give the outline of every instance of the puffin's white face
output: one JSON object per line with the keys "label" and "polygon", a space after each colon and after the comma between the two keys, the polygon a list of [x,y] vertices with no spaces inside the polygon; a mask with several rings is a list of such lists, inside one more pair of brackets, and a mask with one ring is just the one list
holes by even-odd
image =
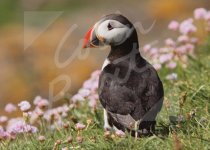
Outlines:
{"label": "puffin's white face", "polygon": [[89,29],[84,38],[83,45],[82,47],[85,48],[90,48],[97,47],[105,45],[104,44],[112,46],[116,46],[121,44],[127,40],[135,30],[131,23],[124,16],[116,14],[112,14],[108,15],[103,18],[98,22],[91,28]]}
{"label": "puffin's white face", "polygon": [[129,28],[129,27],[123,24],[116,20],[106,20],[102,22],[100,22],[95,24],[94,29],[95,27],[95,33],[98,39],[105,44],[112,45],[114,46],[119,45],[124,42],[127,38],[129,38],[133,30],[133,28]]}

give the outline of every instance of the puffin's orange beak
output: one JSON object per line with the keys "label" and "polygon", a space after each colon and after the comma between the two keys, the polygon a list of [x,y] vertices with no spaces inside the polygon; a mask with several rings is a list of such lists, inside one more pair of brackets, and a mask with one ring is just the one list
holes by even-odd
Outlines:
{"label": "puffin's orange beak", "polygon": [[90,40],[91,42],[91,36],[93,28],[93,27],[89,29],[84,38],[83,45],[82,47],[85,48],[91,47]]}
{"label": "puffin's orange beak", "polygon": [[83,45],[82,47],[85,48],[93,48],[98,47],[101,43],[99,39],[97,37],[95,33],[94,27],[93,27],[89,29],[84,38]]}

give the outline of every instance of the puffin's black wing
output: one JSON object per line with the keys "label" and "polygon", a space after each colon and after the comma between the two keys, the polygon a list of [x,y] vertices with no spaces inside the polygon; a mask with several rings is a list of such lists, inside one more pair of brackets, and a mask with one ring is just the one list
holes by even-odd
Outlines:
{"label": "puffin's black wing", "polygon": [[141,61],[137,61],[140,63],[130,70],[129,66],[129,62],[125,61],[121,62],[117,64],[110,64],[105,67],[100,77],[99,82],[99,98],[102,105],[108,112],[111,117],[112,117],[113,121],[122,125],[127,128],[129,128],[130,124],[133,124],[133,121],[141,120],[144,121],[154,121],[157,114],[160,110],[162,105],[163,89],[162,84],[154,68],[148,63],[144,59]]}

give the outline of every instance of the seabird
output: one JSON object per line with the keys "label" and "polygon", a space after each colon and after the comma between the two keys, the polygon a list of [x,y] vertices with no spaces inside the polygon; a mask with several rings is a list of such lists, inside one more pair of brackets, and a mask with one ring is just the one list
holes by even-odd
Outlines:
{"label": "seabird", "polygon": [[96,23],[87,33],[84,39],[83,48],[93,48],[91,47],[99,48],[104,45],[109,45],[111,49],[103,65],[101,74],[99,80],[99,99],[104,109],[104,129],[112,129],[116,130],[129,131],[133,136],[138,137],[142,135],[151,135],[155,131],[156,117],[162,106],[163,102],[164,92],[162,83],[156,71],[152,65],[141,56],[139,49],[138,35],[134,26],[127,18],[119,14],[111,14],[105,16]]}

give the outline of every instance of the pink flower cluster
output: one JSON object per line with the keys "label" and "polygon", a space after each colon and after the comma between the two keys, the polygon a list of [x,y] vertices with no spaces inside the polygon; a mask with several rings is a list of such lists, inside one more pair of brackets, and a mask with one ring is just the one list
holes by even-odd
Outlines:
{"label": "pink flower cluster", "polygon": [[14,136],[8,132],[3,129],[3,127],[0,127],[0,140],[11,139],[15,139],[15,134]]}
{"label": "pink flower cluster", "polygon": [[36,133],[38,131],[37,127],[31,125],[26,123],[22,118],[13,118],[9,120],[6,127],[5,128],[1,126],[0,127],[0,140],[7,139],[15,139],[17,134],[30,133]]}
{"label": "pink flower cluster", "polygon": [[18,119],[12,119],[8,122],[7,131],[8,132],[11,134],[12,133],[13,135],[23,133],[36,133],[38,131],[37,127],[31,125],[26,123],[24,120]]}
{"label": "pink flower cluster", "polygon": [[205,10],[207,9],[201,8],[197,8],[196,10],[195,8],[194,14],[194,18],[198,20],[203,19],[209,21],[210,21],[210,11]]}
{"label": "pink flower cluster", "polygon": [[37,96],[36,98],[35,96],[34,102],[33,100],[34,105],[38,106],[39,108],[43,108],[48,107],[49,103],[47,99],[43,99],[41,96]]}
{"label": "pink flower cluster", "polygon": [[81,89],[79,89],[78,93],[74,95],[71,99],[71,101],[75,103],[79,101],[83,101],[87,99],[88,99],[89,105],[91,108],[95,108],[97,104],[98,96],[97,92],[98,86],[99,76],[101,72],[100,70],[95,70],[97,71],[94,71],[91,75],[90,79],[86,80],[83,85]]}
{"label": "pink flower cluster", "polygon": [[[6,116],[0,116],[0,139],[13,139],[15,138],[17,134],[32,133],[34,133],[38,131],[38,128],[32,125],[34,123],[33,120],[33,119],[37,117],[37,118],[42,116],[48,112],[44,110],[46,109],[49,104],[48,100],[41,98],[43,97],[37,96],[34,100],[34,106],[35,106],[34,110],[31,111],[32,107],[30,103],[27,101],[26,100],[22,101],[16,106],[15,104],[9,103],[5,106],[5,112],[10,113],[17,111],[17,106],[18,106],[21,112],[22,110],[23,114],[23,117],[17,118],[9,118]],[[62,108],[62,110],[66,110],[64,109]]]}
{"label": "pink flower cluster", "polygon": [[176,68],[178,63],[179,64],[184,67],[186,67],[188,60],[189,55],[194,56],[195,52],[195,48],[199,41],[197,36],[198,26],[197,27],[198,22],[203,22],[201,23],[205,25],[201,28],[205,28],[203,29],[207,34],[209,30],[210,32],[210,12],[203,8],[198,8],[194,10],[194,18],[189,18],[181,22],[180,23],[174,20],[169,23],[168,28],[173,31],[178,35],[176,38],[169,38],[165,39],[165,44],[161,47],[156,47],[150,44],[144,45],[143,50],[147,58],[148,56],[149,60],[152,60],[152,63],[157,70],[159,70],[163,67],[165,67],[172,70]]}
{"label": "pink flower cluster", "polygon": [[[56,107],[56,108],[49,109],[44,112],[43,115],[43,119],[48,122],[50,122],[50,124],[49,128],[53,130],[53,129],[58,128],[63,126],[64,124],[63,120],[68,117],[68,115],[70,111],[73,107],[73,105],[69,105],[65,104],[64,105]],[[39,117],[38,117],[32,122],[37,122],[38,119],[39,121]]]}
{"label": "pink flower cluster", "polygon": [[[70,110],[74,108],[74,104],[70,104],[70,105],[66,104],[53,108],[49,109],[48,106],[49,106],[49,102],[48,100],[41,97],[42,96],[37,96],[33,101],[34,106],[33,104],[32,106],[27,100],[22,101],[18,104],[19,110],[23,112],[23,116],[19,118],[10,118],[6,116],[0,116],[0,139],[13,139],[15,138],[17,134],[32,133],[34,133],[38,131],[38,130],[42,125],[43,121],[47,122],[46,127],[52,130],[63,126],[64,125],[64,121],[69,115]],[[11,113],[18,110],[17,109],[16,105],[10,103],[5,106],[5,112],[10,113]]]}

